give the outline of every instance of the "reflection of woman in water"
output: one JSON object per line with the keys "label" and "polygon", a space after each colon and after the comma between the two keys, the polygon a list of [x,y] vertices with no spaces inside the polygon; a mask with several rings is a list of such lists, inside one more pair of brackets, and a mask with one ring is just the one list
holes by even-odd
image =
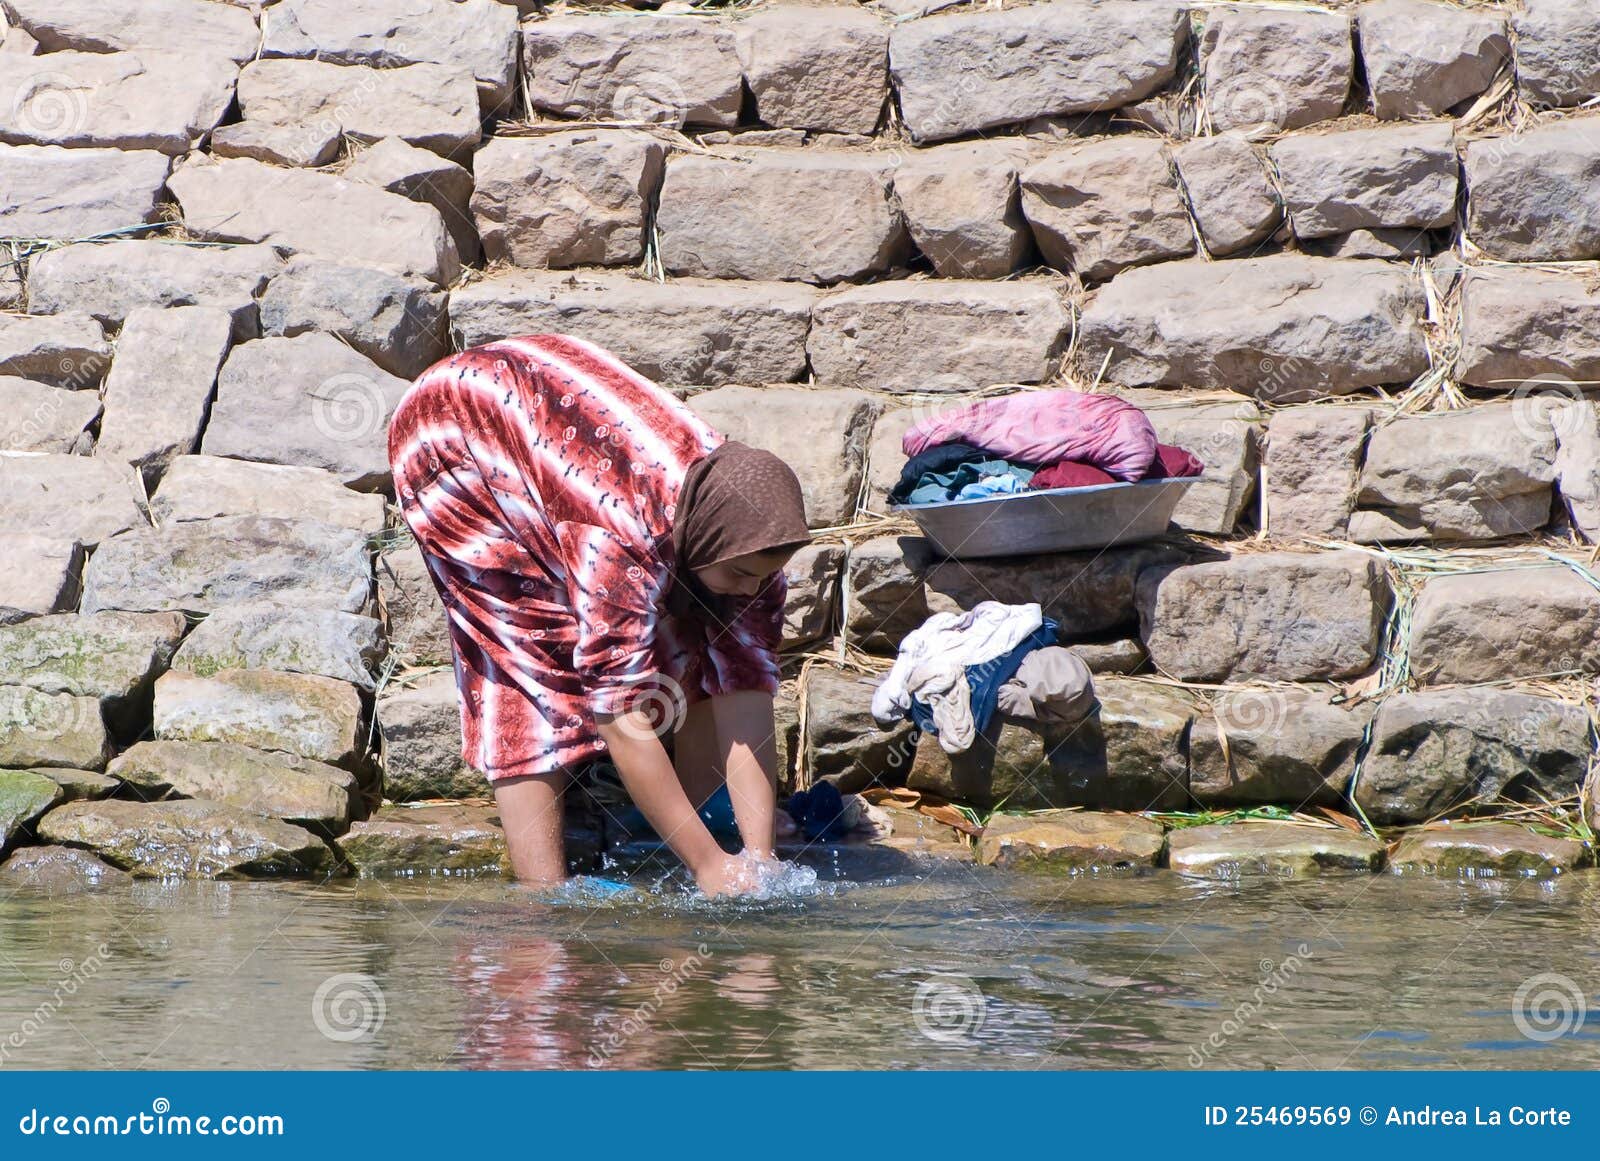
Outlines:
{"label": "reflection of woman in water", "polygon": [[[595,345],[562,334],[499,341],[461,353],[425,371],[402,400],[390,424],[389,449],[401,508],[445,604],[461,701],[464,760],[486,773],[494,789],[517,878],[545,884],[565,877],[561,794],[575,766],[606,751],[633,801],[710,895],[751,887],[759,862],[774,858],[776,756],[773,703],[785,586],[781,566],[809,538],[799,484],[791,469],[769,453],[724,440],[677,400]],[[695,812],[725,779],[745,847],[740,856],[726,856]],[[672,725],[676,770],[658,735]]]}

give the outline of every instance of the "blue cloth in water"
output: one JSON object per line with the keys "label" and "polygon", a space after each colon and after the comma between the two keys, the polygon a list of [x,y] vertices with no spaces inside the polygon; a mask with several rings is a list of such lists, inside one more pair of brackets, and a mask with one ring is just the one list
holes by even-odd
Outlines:
{"label": "blue cloth in water", "polygon": [[786,805],[786,810],[807,838],[814,840],[830,840],[844,837],[848,833],[843,813],[844,807],[842,795],[834,784],[822,780],[808,790],[798,791],[791,795]]}
{"label": "blue cloth in water", "polygon": [[[738,835],[737,824],[728,790],[724,783],[713,793],[700,808],[698,813],[702,821],[713,835]],[[632,834],[653,833],[653,829],[638,809],[631,806],[615,814],[616,822]]]}
{"label": "blue cloth in water", "polygon": [[[1044,618],[1039,628],[1022,641],[1010,652],[987,662],[965,667],[975,732],[982,734],[996,711],[1000,686],[1015,675],[1025,657],[1033,650],[1057,644],[1058,623],[1049,618]],[[912,720],[920,731],[932,735],[938,734],[927,704],[912,698],[910,710]]]}

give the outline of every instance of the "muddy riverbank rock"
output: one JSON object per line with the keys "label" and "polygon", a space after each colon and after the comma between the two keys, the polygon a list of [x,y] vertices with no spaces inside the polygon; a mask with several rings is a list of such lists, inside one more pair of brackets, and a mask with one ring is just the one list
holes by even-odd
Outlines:
{"label": "muddy riverbank rock", "polygon": [[229,605],[258,601],[353,612],[366,612],[370,603],[371,575],[365,539],[361,533],[315,521],[243,516],[175,523],[160,530],[146,529],[113,537],[97,551],[86,570],[82,608],[85,613],[116,609],[206,614]]}
{"label": "muddy riverbank rock", "polygon": [[1331,703],[1329,689],[1284,687],[1234,690],[1212,697],[1212,714],[1198,717],[1191,732],[1189,789],[1193,798],[1203,805],[1293,804],[1297,809],[1314,804],[1339,806],[1352,775],[1373,707],[1350,709]]}
{"label": "muddy riverbank rock", "polygon": [[1423,588],[1413,605],[1409,657],[1411,674],[1422,684],[1464,684],[1568,672],[1600,670],[1600,593],[1572,568],[1554,564],[1543,567],[1435,577]]}
{"label": "muddy riverbank rock", "polygon": [[871,702],[876,683],[842,672],[813,668],[805,681],[805,742],[809,775],[813,781],[823,779],[834,782],[842,793],[856,793],[877,782],[899,782],[912,764],[916,733],[909,719],[885,730],[872,719]]}
{"label": "muddy riverbank rock", "polygon": [[579,333],[609,350],[649,379],[668,385],[709,385],[790,382],[800,379],[806,367],[806,342],[815,290],[797,283],[731,283],[719,280],[677,279],[665,284],[621,274],[518,272],[475,281],[450,293],[450,318],[457,344],[466,347],[531,333]]}
{"label": "muddy riverbank rock", "polygon": [[1152,683],[1109,676],[1095,680],[1098,707],[1085,719],[1069,729],[1051,749],[1051,763],[1057,773],[1058,804],[1135,811],[1185,808],[1189,795],[1189,751],[1198,705],[1188,693]]}
{"label": "muddy riverbank rock", "polygon": [[102,771],[110,755],[111,741],[102,717],[99,698],[41,691],[25,686],[0,686],[0,768],[61,767]]}
{"label": "muddy riverbank rock", "polygon": [[128,719],[146,709],[154,677],[166,669],[186,629],[185,618],[177,612],[149,613],[107,611],[93,614],[67,613],[40,617],[0,628],[0,681],[48,692],[98,698],[107,719],[130,727],[137,723]]}
{"label": "muddy riverbank rock", "polygon": [[71,847],[52,845],[22,847],[0,864],[0,881],[11,887],[26,887],[45,892],[52,897],[77,893],[124,882],[130,878],[127,873],[104,862],[89,852]]}
{"label": "muddy riverbank rock", "polygon": [[361,701],[355,688],[347,683],[318,677],[256,669],[226,669],[205,678],[173,669],[156,681],[154,700],[154,727],[157,739],[199,742],[232,742],[269,750],[277,750],[337,765],[353,765],[364,750]]}
{"label": "muddy riverbank rock", "polygon": [[56,782],[40,774],[25,770],[0,769],[0,853],[8,851],[22,839],[29,827],[48,810],[64,799],[64,792]]}
{"label": "muddy riverbank rock", "polygon": [[1575,794],[1585,774],[1589,750],[1587,716],[1581,707],[1519,691],[1476,688],[1400,693],[1385,700],[1374,718],[1370,745],[1355,792],[1356,801],[1375,825],[1423,822],[1453,811],[1480,809],[1507,795],[1531,794],[1557,800]]}
{"label": "muddy riverbank rock", "polygon": [[39,834],[50,842],[88,849],[110,864],[142,878],[238,878],[289,875],[328,875],[332,866],[332,853],[321,839],[297,826],[221,803],[189,799],[153,803],[117,800],[69,803],[46,814],[39,824]]}
{"label": "muddy riverbank rock", "polygon": [[339,850],[350,867],[362,877],[502,874],[506,858],[504,837],[496,814],[489,807],[457,805],[432,805],[415,807],[384,806],[371,818],[355,824],[339,842]]}
{"label": "muddy riverbank rock", "polygon": [[1310,681],[1351,678],[1367,670],[1376,659],[1381,630],[1391,598],[1386,574],[1375,557],[1354,550],[1328,553],[1254,553],[1170,569],[1154,568],[1140,575],[1137,594],[1142,637],[1158,670],[1182,681]]}
{"label": "muddy riverbank rock", "polygon": [[480,796],[488,789],[483,775],[463,762],[459,697],[452,671],[425,674],[404,683],[390,684],[377,698],[376,713],[383,740],[385,797],[394,801],[434,798],[458,798]]}
{"label": "muddy riverbank rock", "polygon": [[358,788],[354,775],[338,767],[284,753],[261,750],[227,742],[144,741],[119,755],[107,768],[108,775],[121,779],[136,789],[140,797],[152,800],[170,794],[215,802],[298,824],[324,834],[341,834],[349,825]]}
{"label": "muddy riverbank rock", "polygon": [[62,789],[62,801],[92,800],[107,797],[117,790],[121,784],[118,780],[96,771],[80,770],[63,767],[37,767],[31,771],[49,779]]}
{"label": "muddy riverbank rock", "polygon": [[[1141,4],[1113,2],[1087,6],[1038,5],[1003,11],[964,12],[903,21],[895,25],[890,40],[890,69],[904,122],[916,141],[939,140],[1035,118],[1096,111],[1133,103],[1158,90],[1174,76],[1189,20],[1182,6],[1167,3]],[[1030,67],[1018,70],[1012,63],[1025,56]]]}
{"label": "muddy riverbank rock", "polygon": [[1591,858],[1582,841],[1542,834],[1525,826],[1509,823],[1488,822],[1445,826],[1406,832],[1389,858],[1390,867],[1397,872],[1476,878],[1486,875],[1541,878],[1557,875],[1588,863]]}
{"label": "muddy riverbank rock", "polygon": [[331,609],[299,608],[263,603],[231,605],[211,613],[191,632],[171,659],[171,667],[206,677],[223,670],[260,669],[327,677],[370,690],[384,655],[384,640],[378,619]]}
{"label": "muddy riverbank rock", "polygon": [[1422,327],[1425,301],[1420,283],[1405,268],[1379,262],[1284,254],[1216,263],[1184,262],[1127,270],[1098,290],[1082,311],[1079,336],[1084,365],[1098,368],[1108,353],[1107,380],[1131,386],[1185,386],[1235,390],[1275,402],[1297,402],[1380,384],[1409,382],[1429,367]]}
{"label": "muddy riverbank rock", "polygon": [[1164,828],[1158,823],[1134,814],[1063,811],[1050,811],[1027,815],[995,815],[990,820],[978,842],[978,861],[982,864],[1009,868],[1094,872],[1131,870],[1156,866],[1166,845]]}
{"label": "muddy riverbank rock", "polygon": [[387,648],[406,664],[420,666],[449,664],[452,658],[446,614],[421,552],[413,541],[390,547],[378,557],[375,566],[381,604],[385,614]]}
{"label": "muddy riverbank rock", "polygon": [[1185,875],[1230,878],[1248,875],[1264,875],[1288,878],[1304,877],[1330,871],[1373,872],[1382,868],[1385,860],[1385,846],[1376,838],[1335,827],[1314,827],[1282,822],[1254,822],[1239,824],[1218,824],[1176,829],[1168,835],[1169,866]]}

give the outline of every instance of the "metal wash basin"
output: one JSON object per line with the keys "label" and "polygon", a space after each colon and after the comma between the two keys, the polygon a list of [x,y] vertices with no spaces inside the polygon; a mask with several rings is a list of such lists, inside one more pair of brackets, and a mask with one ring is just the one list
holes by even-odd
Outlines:
{"label": "metal wash basin", "polygon": [[1173,509],[1198,476],[1034,491],[985,498],[891,506],[891,511],[911,516],[927,538],[947,557],[976,558],[1098,548],[1156,537],[1166,533]]}

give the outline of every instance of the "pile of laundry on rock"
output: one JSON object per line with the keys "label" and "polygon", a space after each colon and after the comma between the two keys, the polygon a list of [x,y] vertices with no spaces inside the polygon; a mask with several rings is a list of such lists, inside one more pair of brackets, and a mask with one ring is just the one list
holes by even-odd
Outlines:
{"label": "pile of laundry on rock", "polygon": [[1183,449],[1160,443],[1151,422],[1140,408],[1117,396],[1062,390],[1025,391],[981,400],[919,422],[904,434],[901,447],[909,458],[889,498],[895,504],[918,504],[972,499],[1044,489],[1075,488],[1134,481],[1199,476],[1204,468],[1200,460]]}
{"label": "pile of laundry on rock", "polygon": [[966,613],[936,613],[903,639],[894,664],[873,695],[873,718],[886,727],[909,716],[923,732],[936,735],[942,749],[951,754],[966,751],[998,712],[1012,719],[1051,725],[1072,725],[1087,715],[1096,703],[1090,671],[1078,654],[1056,644],[1058,623],[1044,616],[1038,603],[1011,605],[985,600]]}

